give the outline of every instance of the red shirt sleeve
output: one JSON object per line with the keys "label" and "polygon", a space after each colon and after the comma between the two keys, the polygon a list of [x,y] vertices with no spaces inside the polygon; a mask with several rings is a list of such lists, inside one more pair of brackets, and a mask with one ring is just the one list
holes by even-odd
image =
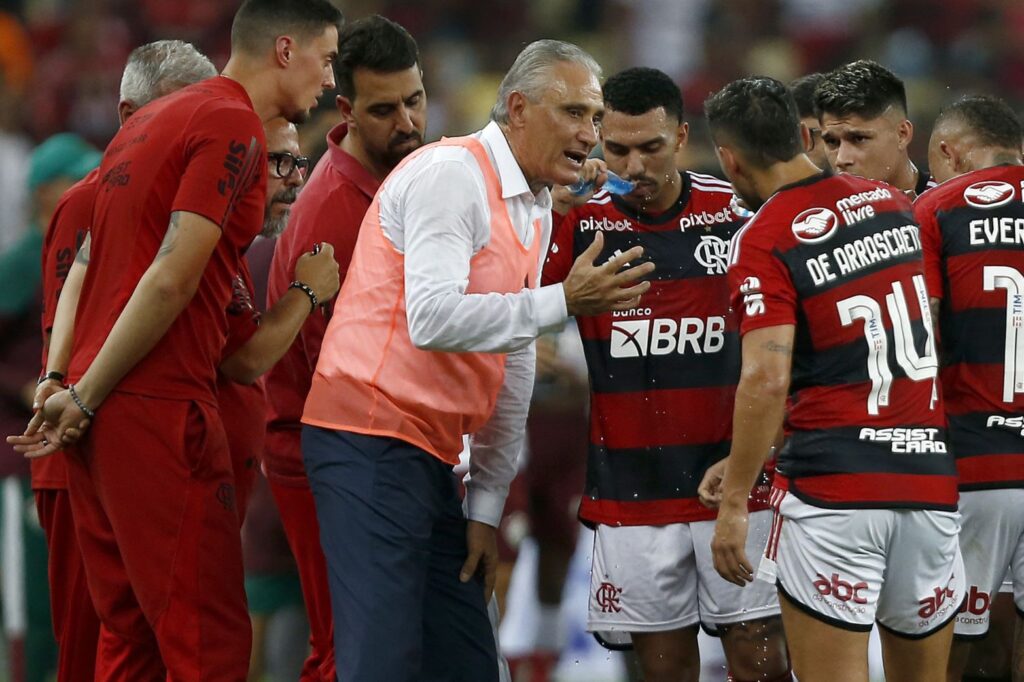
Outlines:
{"label": "red shirt sleeve", "polygon": [[914,204],[914,216],[920,227],[919,231],[922,247],[923,262],[926,285],[929,296],[940,299],[944,297],[944,291],[941,273],[941,254],[942,250],[941,235],[935,215],[933,202],[917,200]]}
{"label": "red shirt sleeve", "polygon": [[567,276],[574,260],[573,256],[574,228],[576,223],[574,210],[564,216],[552,210],[552,236],[548,254],[543,267],[541,281],[542,286],[563,282]]}
{"label": "red shirt sleeve", "polygon": [[42,254],[43,292],[43,309],[41,325],[44,333],[48,333],[52,328],[59,296],[69,271],[90,227],[95,199],[95,182],[82,181],[71,188],[62,196],[48,226]]}
{"label": "red shirt sleeve", "polygon": [[185,211],[203,216],[222,228],[226,226],[236,201],[252,188],[253,184],[262,178],[262,169],[266,169],[264,132],[258,117],[253,111],[240,107],[219,106],[205,110],[192,119],[190,135],[187,144],[187,163],[172,205],[172,211]]}
{"label": "red shirt sleeve", "polygon": [[755,329],[796,323],[797,295],[787,268],[774,253],[774,236],[778,231],[764,221],[758,221],[758,225],[749,225],[739,237],[733,247],[737,252],[728,272],[731,308],[737,313],[741,335]]}
{"label": "red shirt sleeve", "polygon": [[246,344],[259,328],[260,315],[254,304],[253,295],[253,286],[251,276],[243,260],[243,266],[240,272],[232,279],[232,299],[226,311],[228,326],[227,338],[222,354],[222,360],[229,357]]}

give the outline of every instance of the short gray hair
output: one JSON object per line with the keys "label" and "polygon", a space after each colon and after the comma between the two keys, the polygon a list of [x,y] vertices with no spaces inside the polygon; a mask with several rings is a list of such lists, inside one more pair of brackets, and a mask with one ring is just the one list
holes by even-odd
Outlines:
{"label": "short gray hair", "polygon": [[178,40],[160,40],[143,45],[133,50],[129,56],[120,85],[120,100],[141,107],[153,100],[184,87],[217,75],[217,71],[211,61],[192,44]]}
{"label": "short gray hair", "polygon": [[491,112],[491,119],[502,124],[508,123],[509,115],[507,106],[508,98],[512,92],[521,92],[529,101],[537,101],[548,82],[546,78],[548,70],[558,62],[577,63],[587,68],[599,81],[603,72],[594,58],[581,48],[571,43],[555,40],[546,39],[533,42],[522,50],[500,84],[496,102]]}

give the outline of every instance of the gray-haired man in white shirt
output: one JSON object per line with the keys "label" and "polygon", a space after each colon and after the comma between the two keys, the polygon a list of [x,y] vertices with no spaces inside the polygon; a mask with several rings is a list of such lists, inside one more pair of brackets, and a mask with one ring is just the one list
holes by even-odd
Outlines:
{"label": "gray-haired man in white shirt", "polygon": [[[578,259],[562,285],[535,286],[551,234],[551,185],[569,185],[598,166],[583,164],[596,142],[603,108],[598,65],[586,52],[571,44],[546,40],[527,45],[501,84],[491,123],[466,141],[429,146],[414,154],[385,180],[363,223],[351,267],[326,335],[303,418],[303,453],[314,494],[331,582],[339,681],[496,680],[495,647],[484,606],[492,591],[497,560],[495,533],[522,444],[534,373],[534,340],[538,335],[561,328],[569,316],[635,308],[651,284],[640,280],[654,269],[651,263],[625,267],[643,254],[639,246],[594,266],[604,242],[600,235]],[[463,429],[473,435],[464,518],[451,480]],[[478,286],[504,277],[498,289]],[[519,283],[507,286],[512,269]]]}

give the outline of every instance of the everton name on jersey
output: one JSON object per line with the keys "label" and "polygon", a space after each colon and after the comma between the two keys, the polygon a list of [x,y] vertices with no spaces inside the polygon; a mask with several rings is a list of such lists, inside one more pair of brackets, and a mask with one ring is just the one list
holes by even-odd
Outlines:
{"label": "everton name on jersey", "polygon": [[942,300],[938,320],[942,363],[941,376],[952,447],[956,460],[962,490],[1024,486],[1024,263],[1024,166],[998,166],[964,174],[929,191],[914,203],[915,215],[920,223],[929,295]]}
{"label": "everton name on jersey", "polygon": [[[739,360],[736,327],[729,310],[727,273],[729,241],[742,223],[731,207],[733,193],[727,183],[707,175],[684,173],[681,197],[671,209],[657,216],[641,215],[607,192],[599,192],[588,203],[572,210],[559,224],[542,278],[545,284],[563,281],[576,257],[593,243],[596,233],[603,232],[605,246],[598,263],[640,244],[645,256],[656,264],[651,287],[638,308],[577,319],[590,374],[591,390],[590,438],[586,484],[579,515],[586,522],[625,525],[652,525],[713,519],[716,513],[700,505],[696,491],[708,466],[728,455]],[[752,508],[767,508],[757,501]]]}
{"label": "everton name on jersey", "polygon": [[788,427],[791,434],[779,457],[775,482],[813,505],[841,508],[921,508],[955,510],[957,499],[955,468],[947,444],[937,382],[937,362],[922,261],[920,233],[907,198],[895,187],[853,176],[822,174],[783,188],[771,197],[733,240],[729,278],[733,307],[740,319],[741,335],[763,327],[795,325]]}

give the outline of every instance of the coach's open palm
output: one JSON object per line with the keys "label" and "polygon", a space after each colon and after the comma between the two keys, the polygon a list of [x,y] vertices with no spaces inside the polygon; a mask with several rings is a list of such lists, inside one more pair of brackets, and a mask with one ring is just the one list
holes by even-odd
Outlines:
{"label": "coach's open palm", "polygon": [[654,271],[655,267],[650,261],[628,268],[629,263],[643,255],[643,247],[637,246],[613,256],[604,263],[595,265],[604,245],[603,233],[597,232],[593,242],[575,261],[563,284],[568,314],[572,316],[591,316],[614,310],[627,310],[638,306],[642,295],[650,289],[650,282],[640,280]]}

